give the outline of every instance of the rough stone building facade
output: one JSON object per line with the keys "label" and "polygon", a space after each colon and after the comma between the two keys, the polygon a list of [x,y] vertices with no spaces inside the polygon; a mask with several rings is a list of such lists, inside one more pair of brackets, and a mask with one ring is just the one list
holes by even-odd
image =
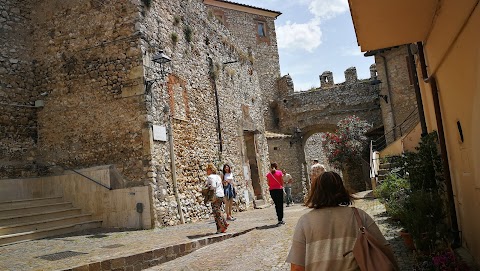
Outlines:
{"label": "rough stone building facade", "polygon": [[1,0],[0,5],[0,47],[0,106],[1,110],[0,119],[0,167],[1,177],[20,175],[23,171],[31,169],[34,165],[31,161],[35,160],[35,147],[38,139],[35,102],[40,94],[34,87],[34,75],[35,69],[29,56],[30,45],[27,39],[31,33],[29,28],[30,20],[30,14],[26,11],[31,9],[30,3],[26,1],[11,1]]}
{"label": "rough stone building facade", "polygon": [[[172,225],[181,221],[180,208],[186,222],[206,217],[210,214],[207,206],[203,205],[199,190],[204,184],[206,163],[213,162],[220,167],[224,163],[231,163],[236,176],[239,208],[245,210],[249,191],[265,198],[265,182],[260,182],[260,176],[267,174],[269,157],[264,122],[266,100],[260,77],[266,77],[271,71],[259,73],[262,64],[256,59],[257,49],[237,37],[209,13],[203,1],[98,1],[94,0],[66,1],[49,0],[38,3],[31,1],[1,0],[2,31],[0,37],[2,41],[0,77],[0,104],[3,112],[0,124],[1,178],[31,177],[51,172],[53,168],[80,168],[113,163],[123,177],[122,187],[151,186],[154,225]],[[280,13],[268,11],[267,16],[255,16],[265,22],[270,32],[274,33],[273,19]],[[161,66],[151,60],[162,49],[173,61]],[[239,13],[228,17],[240,22],[244,21]],[[255,41],[257,32],[253,27],[250,35]],[[170,134],[173,138],[173,156],[169,140]],[[256,177],[255,183],[247,182]],[[278,74],[278,52],[276,68]],[[225,64],[234,60],[239,62]]]}
{"label": "rough stone building facade", "polygon": [[367,52],[366,56],[374,55],[378,79],[381,82],[380,87],[380,101],[385,134],[384,138],[379,139],[377,146],[383,148],[406,134],[419,122],[415,92],[408,62],[408,49],[406,45]]}
{"label": "rough stone building facade", "polygon": [[241,40],[247,49],[247,58],[253,57],[254,61],[253,64],[256,71],[257,71],[262,95],[267,104],[265,104],[265,124],[267,130],[272,131],[276,129],[278,124],[278,120],[274,116],[273,108],[269,106],[277,97],[277,81],[280,77],[280,68],[275,26],[275,18],[281,14],[260,8],[254,8],[247,5],[240,5],[229,2],[230,1],[204,0],[207,6],[211,15],[223,24],[236,39]]}
{"label": "rough stone building facade", "polygon": [[[209,207],[204,205],[199,191],[205,181],[205,165],[211,161],[220,167],[226,162],[231,165],[236,177],[239,210],[245,209],[252,198],[269,200],[265,179],[270,160],[285,166],[295,179],[300,180],[293,188],[299,200],[304,194],[308,169],[305,160],[305,145],[308,138],[318,132],[334,130],[336,123],[346,115],[356,114],[377,126],[380,122],[377,91],[370,86],[370,79],[358,80],[354,68],[346,70],[346,83],[334,84],[331,72],[321,75],[322,88],[309,92],[294,93],[291,78],[280,76],[274,21],[279,12],[219,0],[151,1],[137,0],[107,1],[89,0],[69,1],[49,0],[38,3],[32,0],[0,0],[1,39],[0,65],[0,106],[5,114],[0,115],[0,179],[46,175],[70,168],[82,168],[103,165],[113,165],[123,177],[117,188],[150,186],[152,225],[174,225],[183,220],[187,222],[209,217]],[[161,65],[153,61],[161,50],[172,61]]]}

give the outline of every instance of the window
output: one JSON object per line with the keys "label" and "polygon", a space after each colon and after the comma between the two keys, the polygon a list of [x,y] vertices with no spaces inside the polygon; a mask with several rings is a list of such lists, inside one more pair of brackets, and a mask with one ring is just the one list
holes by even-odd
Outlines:
{"label": "window", "polygon": [[227,26],[226,23],[226,17],[224,11],[220,10],[214,10],[213,14],[218,21],[224,25]]}
{"label": "window", "polygon": [[266,37],[266,33],[265,24],[264,22],[258,22],[257,25],[257,33],[259,37]]}
{"label": "window", "polygon": [[257,18],[253,21],[256,23],[252,25],[257,28],[251,30],[256,31],[256,37],[257,43],[267,43],[268,45],[270,44],[270,40],[268,36],[267,21],[264,20],[264,18]]}

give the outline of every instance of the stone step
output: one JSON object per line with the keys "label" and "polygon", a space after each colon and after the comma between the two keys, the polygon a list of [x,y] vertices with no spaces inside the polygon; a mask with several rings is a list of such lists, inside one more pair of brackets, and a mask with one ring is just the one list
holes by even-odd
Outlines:
{"label": "stone step", "polygon": [[391,163],[380,163],[379,168],[380,170],[384,169],[388,170],[389,169],[393,166]]}
{"label": "stone step", "polygon": [[0,235],[14,234],[28,231],[32,231],[44,229],[57,227],[65,225],[75,224],[88,221],[92,219],[90,214],[79,214],[79,215],[59,217],[59,218],[48,219],[39,221],[27,222],[22,223],[3,226],[0,226]]}
{"label": "stone step", "polygon": [[379,169],[378,171],[378,175],[386,175],[391,171],[388,169]]}
{"label": "stone step", "polygon": [[93,221],[88,221],[72,224],[32,231],[30,231],[19,233],[11,234],[0,236],[0,246],[19,242],[37,239],[59,235],[60,235],[83,230],[97,228],[101,227],[102,221],[96,220],[91,220]]}
{"label": "stone step", "polygon": [[37,213],[29,214],[14,215],[6,217],[0,217],[0,226],[3,226],[23,223],[30,222],[39,221],[58,218],[68,216],[78,215],[81,214],[81,209],[77,208],[69,208],[67,209],[57,210]]}
{"label": "stone step", "polygon": [[10,208],[11,209],[0,210],[0,218],[2,218],[14,216],[19,216],[29,214],[36,214],[50,211],[61,210],[72,208],[72,203],[68,202],[60,202],[61,203],[38,204],[40,205],[22,207],[18,207]]}
{"label": "stone step", "polygon": [[379,182],[383,181],[388,177],[385,175],[380,175],[378,176],[377,177],[377,181]]}
{"label": "stone step", "polygon": [[63,202],[63,197],[59,196],[55,197],[50,197],[40,198],[26,199],[18,200],[6,201],[0,202],[0,210],[4,210],[8,209],[25,207],[48,204],[57,203]]}

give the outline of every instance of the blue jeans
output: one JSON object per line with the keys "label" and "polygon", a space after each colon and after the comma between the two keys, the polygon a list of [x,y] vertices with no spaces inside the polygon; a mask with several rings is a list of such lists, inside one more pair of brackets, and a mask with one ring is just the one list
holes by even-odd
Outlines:
{"label": "blue jeans", "polygon": [[285,187],[286,197],[286,201],[287,205],[289,205],[293,203],[292,192],[292,188],[290,187]]}

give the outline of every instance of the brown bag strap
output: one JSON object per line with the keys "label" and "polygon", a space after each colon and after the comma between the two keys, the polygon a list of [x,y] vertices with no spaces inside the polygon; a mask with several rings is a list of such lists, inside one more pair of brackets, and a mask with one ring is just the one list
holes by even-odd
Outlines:
{"label": "brown bag strap", "polygon": [[363,233],[364,233],[365,227],[363,224],[362,220],[360,216],[357,208],[353,207],[351,208],[353,208],[357,223],[358,226],[360,231]]}
{"label": "brown bag strap", "polygon": [[275,177],[270,171],[269,173],[279,185],[283,187],[283,186]]}

